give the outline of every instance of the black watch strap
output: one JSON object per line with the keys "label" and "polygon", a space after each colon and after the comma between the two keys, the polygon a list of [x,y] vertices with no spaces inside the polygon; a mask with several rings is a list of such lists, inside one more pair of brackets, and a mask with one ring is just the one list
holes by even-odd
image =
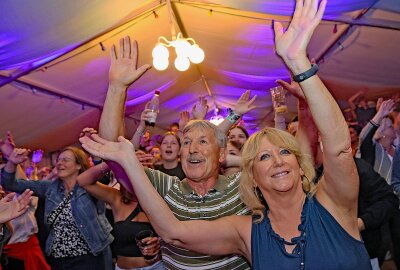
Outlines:
{"label": "black watch strap", "polygon": [[300,74],[293,76],[293,80],[298,83],[303,81],[311,77],[317,73],[318,69],[318,65],[316,64],[312,64],[311,68],[308,70]]}

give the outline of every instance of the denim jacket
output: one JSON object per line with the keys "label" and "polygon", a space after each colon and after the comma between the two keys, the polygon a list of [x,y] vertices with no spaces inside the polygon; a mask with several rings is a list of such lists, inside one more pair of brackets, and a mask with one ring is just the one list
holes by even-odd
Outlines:
{"label": "denim jacket", "polygon": [[[93,254],[97,255],[110,245],[109,244],[114,240],[110,232],[112,229],[105,216],[105,206],[103,202],[98,201],[87,193],[85,189],[76,184],[71,192],[71,206],[73,218],[78,229],[83,236]],[[58,179],[52,182],[47,180],[36,181],[16,180],[14,173],[6,173],[3,168],[1,175],[1,184],[8,190],[21,193],[28,188],[34,192],[34,195],[45,199],[45,216],[44,221],[47,227],[52,227],[47,222],[48,217],[55,208],[61,203],[65,196],[62,180]],[[54,238],[54,230],[50,230],[48,238],[46,242],[46,254],[50,256],[52,243]]]}

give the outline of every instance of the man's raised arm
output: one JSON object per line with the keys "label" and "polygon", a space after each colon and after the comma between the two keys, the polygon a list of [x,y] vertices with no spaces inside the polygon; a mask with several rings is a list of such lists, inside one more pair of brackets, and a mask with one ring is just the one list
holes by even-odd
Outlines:
{"label": "man's raised arm", "polygon": [[111,63],[109,73],[109,85],[106,98],[100,120],[99,127],[99,133],[101,137],[109,140],[116,141],[119,135],[124,136],[124,117],[126,96],[128,87],[146,72],[151,66],[146,64],[138,68],[137,67],[138,50],[136,41],[131,42],[129,35],[119,40],[119,49],[117,50],[115,45],[112,46],[110,53]]}

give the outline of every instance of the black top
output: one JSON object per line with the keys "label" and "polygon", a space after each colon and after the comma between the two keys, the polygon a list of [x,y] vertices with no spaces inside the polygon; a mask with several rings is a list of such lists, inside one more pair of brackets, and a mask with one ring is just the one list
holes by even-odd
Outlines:
{"label": "black top", "polygon": [[182,166],[180,162],[179,161],[178,166],[172,169],[167,169],[162,165],[155,165],[155,169],[165,173],[171,176],[176,176],[181,180],[185,179],[186,177],[186,176],[182,168]]}
{"label": "black top", "polygon": [[136,234],[144,230],[152,230],[156,236],[156,234],[150,223],[146,222],[135,222],[131,221],[141,210],[139,204],[126,219],[127,220],[115,222],[114,227],[112,233],[114,237],[114,250],[115,254],[119,256],[134,257],[143,257],[142,253],[136,243],[135,238]]}

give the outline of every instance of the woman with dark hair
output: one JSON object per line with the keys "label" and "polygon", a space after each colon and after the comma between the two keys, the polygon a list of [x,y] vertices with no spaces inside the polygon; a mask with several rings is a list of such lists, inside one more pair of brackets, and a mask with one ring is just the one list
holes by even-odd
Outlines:
{"label": "woman with dark hair", "polygon": [[104,215],[105,209],[104,203],[98,201],[77,184],[77,176],[89,168],[89,159],[81,149],[74,147],[67,147],[61,151],[57,159],[58,178],[54,180],[31,181],[19,180],[14,178],[16,166],[27,158],[28,150],[15,148],[10,156],[6,165],[2,172],[2,185],[9,190],[19,192],[29,189],[33,191],[34,195],[45,199],[45,213],[44,221],[50,232],[46,242],[46,253],[50,258],[51,269],[111,269],[111,254],[109,246],[113,239],[110,233],[111,227]]}
{"label": "woman with dark hair", "polygon": [[167,174],[173,176],[177,176],[182,181],[186,176],[182,168],[181,164],[179,160],[180,145],[180,140],[177,134],[172,132],[167,132],[163,135],[160,146],[161,150],[161,165],[155,165],[154,168]]}
{"label": "woman with dark hair", "polygon": [[[146,214],[142,211],[135,195],[130,193],[121,185],[119,190],[109,186],[102,184],[97,181],[104,173],[108,171],[108,166],[104,163],[100,163],[78,176],[77,181],[80,186],[97,199],[105,202],[111,206],[114,219],[114,227],[112,233],[115,239],[113,245],[113,251],[117,256],[116,269],[135,269],[137,268],[149,270],[159,270],[164,269],[159,253],[159,241],[157,237],[152,237],[145,240],[147,244],[146,249],[148,250],[144,256],[135,241],[136,234],[144,230],[152,230],[155,236],[154,230],[148,220]],[[148,255],[151,259],[146,259]]]}

